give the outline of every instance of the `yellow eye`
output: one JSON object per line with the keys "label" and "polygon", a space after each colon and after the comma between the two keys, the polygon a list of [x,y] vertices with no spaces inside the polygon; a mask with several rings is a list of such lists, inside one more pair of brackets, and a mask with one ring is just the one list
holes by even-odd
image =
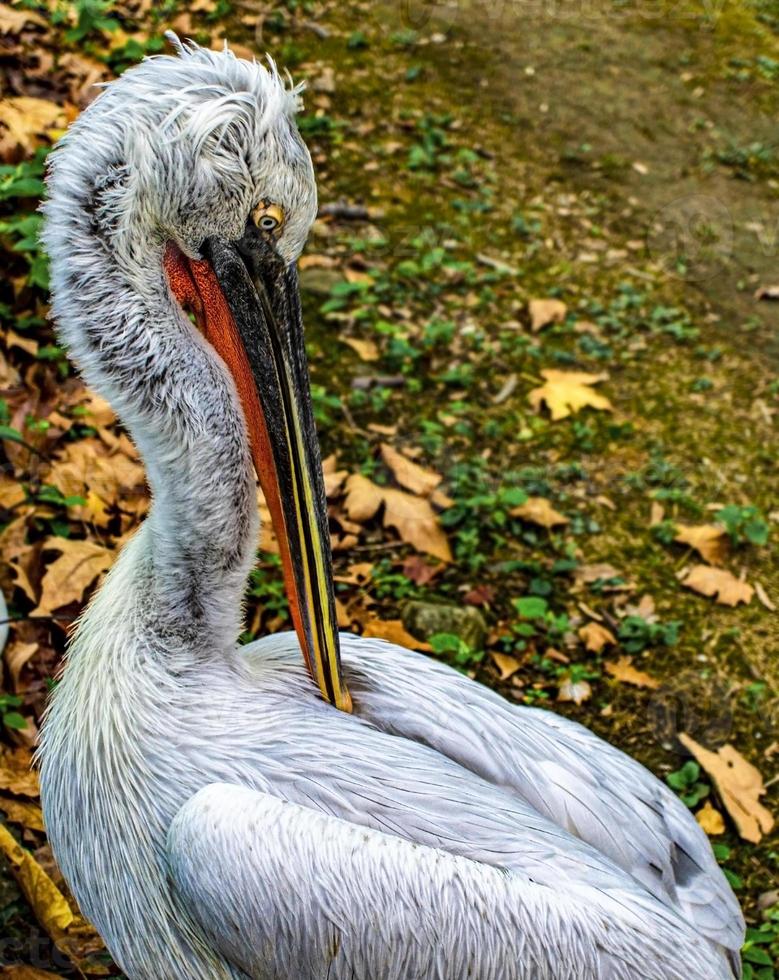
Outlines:
{"label": "yellow eye", "polygon": [[267,233],[274,233],[282,226],[284,219],[284,211],[279,205],[260,201],[259,205],[252,213],[252,220],[259,229]]}

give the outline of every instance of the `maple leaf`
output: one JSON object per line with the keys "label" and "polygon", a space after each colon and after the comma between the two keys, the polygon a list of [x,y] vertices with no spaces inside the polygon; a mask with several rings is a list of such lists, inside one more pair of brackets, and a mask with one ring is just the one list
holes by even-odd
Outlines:
{"label": "maple leaf", "polygon": [[98,576],[110,567],[115,557],[112,551],[92,541],[67,539],[59,537],[49,537],[44,544],[44,549],[60,551],[60,557],[47,566],[43,579],[40,603],[35,611],[36,615],[45,615],[74,601],[81,601],[85,592]]}
{"label": "maple leaf", "polygon": [[632,658],[628,656],[623,656],[614,662],[605,662],[604,667],[607,673],[619,681],[643,688],[657,688],[661,685],[657,679],[633,666]]}
{"label": "maple leaf", "polygon": [[382,443],[380,448],[383,461],[391,471],[394,477],[401,486],[415,494],[428,497],[436,488],[442,480],[442,475],[422,467],[397,451],[387,443]]}
{"label": "maple leaf", "polygon": [[754,588],[746,582],[736,578],[731,572],[706,565],[696,565],[682,580],[682,585],[705,596],[715,598],[719,604],[735,606],[740,603],[749,604],[754,594]]}
{"label": "maple leaf", "polygon": [[404,542],[412,545],[419,551],[425,552],[447,562],[453,559],[447,538],[429,501],[397,489],[380,487],[360,474],[353,474],[346,481],[344,507],[350,519],[363,523],[374,516],[384,504],[383,523],[385,527],[393,527]]}
{"label": "maple leaf", "polygon": [[548,499],[543,497],[529,497],[523,504],[513,507],[510,511],[511,516],[518,517],[526,521],[549,529],[569,523],[569,519],[554,509]]}
{"label": "maple leaf", "polygon": [[531,406],[538,411],[544,402],[550,411],[552,420],[557,421],[577,412],[583,408],[588,407],[598,410],[612,410],[612,405],[606,397],[593,390],[591,386],[608,378],[606,373],[596,375],[580,372],[567,372],[554,369],[540,371],[545,380],[545,384],[532,390],[528,395]]}
{"label": "maple leaf", "polygon": [[750,763],[731,745],[725,745],[715,752],[706,749],[685,733],[679,733],[679,740],[713,780],[722,801],[735,823],[741,837],[752,843],[759,843],[764,834],[770,833],[774,825],[773,815],[758,800],[766,791],[761,774],[757,768]]}
{"label": "maple leaf", "polygon": [[589,652],[600,653],[606,645],[616,645],[617,641],[613,633],[607,628],[596,622],[590,622],[583,626],[578,631],[578,636],[585,642],[585,647]]}
{"label": "maple leaf", "polygon": [[558,299],[530,299],[528,306],[531,322],[531,329],[533,333],[537,333],[547,325],[563,322],[567,313],[567,305]]}
{"label": "maple leaf", "polygon": [[729,541],[727,531],[719,525],[702,525],[700,526],[680,526],[674,539],[677,542],[688,545],[697,551],[705,561],[713,565],[720,565],[727,556]]}

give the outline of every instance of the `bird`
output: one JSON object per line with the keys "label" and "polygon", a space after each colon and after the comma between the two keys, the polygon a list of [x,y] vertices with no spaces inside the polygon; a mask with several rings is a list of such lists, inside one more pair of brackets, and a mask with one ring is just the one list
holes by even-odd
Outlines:
{"label": "bird", "polygon": [[[517,705],[440,661],[384,641],[337,633],[320,451],[312,412],[296,264],[318,209],[313,163],[295,122],[303,91],[275,66],[172,38],[175,51],[146,59],[110,83],[74,122],[50,157],[44,239],[51,263],[52,312],[58,335],[88,385],[110,401],[142,456],[152,499],[149,514],[123,548],[77,624],[43,722],[39,752],[42,803],[51,847],[70,891],[129,980],[730,980],[738,976],[745,921],[702,830],[675,795],[640,764],[573,721],[541,708]],[[240,645],[244,596],[258,537],[257,478],[273,515],[294,629]]]}

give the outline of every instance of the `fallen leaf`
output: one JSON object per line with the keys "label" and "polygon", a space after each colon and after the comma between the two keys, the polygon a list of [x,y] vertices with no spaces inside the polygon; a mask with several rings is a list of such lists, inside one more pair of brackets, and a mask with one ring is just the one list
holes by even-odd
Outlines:
{"label": "fallen leaf", "polygon": [[334,576],[334,580],[346,584],[353,584],[363,586],[370,582],[373,570],[373,564],[369,562],[351,564],[346,571],[348,573]]}
{"label": "fallen leaf", "polygon": [[616,638],[610,630],[594,621],[581,627],[578,631],[579,637],[584,641],[586,649],[591,652],[600,653],[606,645],[615,645],[617,641]]}
{"label": "fallen leaf", "polygon": [[422,467],[397,451],[387,443],[382,443],[380,448],[383,461],[391,471],[394,477],[401,486],[415,494],[426,496],[433,492],[442,480],[442,475]]}
{"label": "fallen leaf", "polygon": [[558,702],[572,702],[579,705],[588,700],[592,694],[592,689],[590,684],[585,680],[573,681],[570,675],[566,674],[560,680],[557,698]]}
{"label": "fallen leaf", "polygon": [[423,498],[413,496],[401,490],[387,489],[384,493],[384,525],[395,528],[403,541],[410,544],[418,550],[434,556],[447,563],[453,559],[448,540],[429,501]]}
{"label": "fallen leaf", "polygon": [[0,752],[0,790],[9,792],[13,794],[34,798],[39,796],[39,786],[37,772],[32,769],[32,761],[28,751],[21,748],[9,751]]}
{"label": "fallen leaf", "polygon": [[543,497],[529,497],[524,504],[513,507],[510,511],[511,515],[548,529],[569,524],[569,519],[554,509],[548,499]]}
{"label": "fallen leaf", "polygon": [[688,545],[697,551],[705,561],[713,565],[722,564],[729,552],[729,540],[726,530],[718,525],[702,525],[698,526],[679,526],[674,541]]}
{"label": "fallen leaf", "polygon": [[0,474],[0,508],[7,509],[11,508],[24,501],[26,496],[23,488],[19,482],[10,478],[4,474]]}
{"label": "fallen leaf", "polygon": [[779,300],[779,285],[762,285],[754,292],[755,299],[760,300],[764,300],[775,301]]}
{"label": "fallen leaf", "polygon": [[679,740],[713,780],[722,801],[735,823],[741,837],[752,843],[759,843],[764,834],[770,833],[774,825],[774,819],[771,813],[759,802],[759,798],[766,792],[762,777],[758,769],[750,763],[731,745],[723,745],[716,753],[706,749],[685,733],[679,733]]}
{"label": "fallen leaf", "polygon": [[660,687],[660,682],[648,674],[639,670],[633,666],[632,657],[624,656],[613,662],[608,661],[603,664],[607,673],[619,681],[643,688],[656,688]]}
{"label": "fallen leaf", "polygon": [[512,676],[520,669],[521,665],[520,661],[516,658],[510,655],[496,652],[492,652],[490,657],[498,669],[501,680],[507,680]]}
{"label": "fallen leaf", "polygon": [[60,551],[60,557],[47,566],[43,579],[40,603],[35,611],[36,615],[46,615],[63,606],[75,601],[81,601],[85,592],[98,576],[110,567],[115,557],[114,552],[92,541],[86,540],[75,540],[52,536],[45,540],[44,549]]}
{"label": "fallen leaf", "polygon": [[46,20],[38,14],[31,11],[19,10],[11,7],[5,4],[0,4],[0,33],[5,34],[19,34],[28,23],[45,27],[49,26]]}
{"label": "fallen leaf", "polygon": [[713,807],[708,800],[703,807],[696,812],[695,817],[698,823],[707,835],[712,836],[723,834],[725,831],[725,822],[720,812]]}
{"label": "fallen leaf", "polygon": [[64,896],[29,851],[22,848],[4,825],[0,823],[0,850],[9,861],[15,878],[41,925],[53,936],[65,931],[74,920],[74,914]]}
{"label": "fallen leaf", "polygon": [[383,639],[410,649],[429,651],[433,648],[426,642],[419,640],[407,631],[400,619],[390,620],[371,619],[364,624],[363,637]]}
{"label": "fallen leaf", "polygon": [[375,342],[371,340],[367,340],[351,337],[342,337],[341,341],[355,351],[360,359],[365,362],[374,362],[380,359],[380,352]]}
{"label": "fallen leaf", "polygon": [[45,971],[25,965],[10,966],[0,967],[0,980],[62,980],[61,976]]}
{"label": "fallen leaf", "polygon": [[4,813],[8,821],[19,824],[32,831],[44,832],[43,814],[39,805],[31,802],[0,797],[0,811]]}
{"label": "fallen leaf", "polygon": [[535,334],[548,325],[564,322],[567,312],[567,305],[558,299],[530,299],[528,306],[531,322],[531,329]]}
{"label": "fallen leaf", "polygon": [[730,606],[735,606],[742,602],[746,604],[750,603],[754,593],[753,587],[747,583],[736,578],[731,572],[706,565],[696,565],[682,580],[682,585],[705,596],[715,598],[718,603]]}
{"label": "fallen leaf", "polygon": [[405,577],[419,586],[423,586],[427,584],[443,571],[443,567],[439,565],[429,565],[421,555],[410,555],[403,562],[402,570]]}
{"label": "fallen leaf", "polygon": [[3,657],[8,668],[9,673],[11,677],[14,690],[18,689],[19,680],[21,672],[24,666],[36,652],[39,648],[38,642],[26,642],[15,640],[6,647]]}
{"label": "fallen leaf", "polygon": [[344,502],[344,508],[349,518],[362,524],[376,515],[384,500],[384,488],[380,487],[361,474],[352,474],[347,478],[345,488],[346,494]]}
{"label": "fallen leaf", "polygon": [[538,411],[545,402],[553,421],[560,420],[586,407],[590,407],[597,410],[612,410],[612,405],[608,399],[593,390],[591,386],[608,378],[606,373],[594,375],[581,372],[567,372],[554,369],[548,369],[541,372],[545,380],[545,384],[532,390],[528,395],[531,406]]}
{"label": "fallen leaf", "polygon": [[0,159],[9,160],[19,152],[28,156],[41,141],[40,137],[47,135],[51,129],[62,129],[66,123],[66,118],[62,107],[51,101],[27,96],[4,98],[0,103]]}
{"label": "fallen leaf", "polygon": [[352,474],[346,481],[344,507],[350,519],[363,522],[372,518],[384,504],[383,524],[396,530],[403,541],[414,546],[419,551],[425,552],[448,562],[452,560],[449,544],[429,501],[397,489],[380,487],[360,474]]}

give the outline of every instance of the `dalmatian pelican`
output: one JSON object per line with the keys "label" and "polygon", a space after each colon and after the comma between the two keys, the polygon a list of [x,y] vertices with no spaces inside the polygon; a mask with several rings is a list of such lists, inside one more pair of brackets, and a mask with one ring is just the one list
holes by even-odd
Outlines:
{"label": "dalmatian pelican", "polygon": [[[745,929],[739,907],[693,817],[671,792],[644,768],[579,725],[540,709],[519,707],[442,664],[389,643],[337,634],[320,457],[311,406],[295,263],[317,211],[312,163],[294,122],[300,92],[270,67],[176,41],[177,53],[148,59],[113,82],[71,127],[51,160],[45,238],[52,265],[53,310],[60,336],[89,384],[112,402],[143,456],[152,496],[149,516],[121,553],[78,625],[45,721],[40,752],[43,806],[52,849],[73,894],[130,980],[733,980]],[[242,598],[258,540],[255,469],[275,519],[295,630],[241,647]]]}

